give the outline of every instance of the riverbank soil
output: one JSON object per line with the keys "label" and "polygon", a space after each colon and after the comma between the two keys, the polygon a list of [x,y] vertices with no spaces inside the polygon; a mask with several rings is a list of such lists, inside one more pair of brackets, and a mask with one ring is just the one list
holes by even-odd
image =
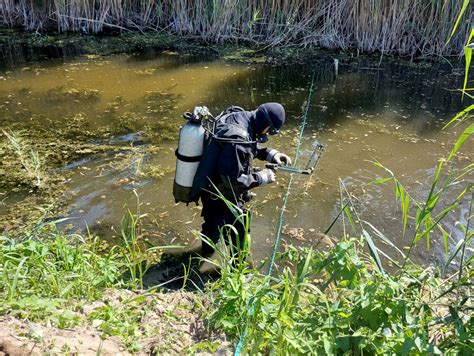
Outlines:
{"label": "riverbank soil", "polygon": [[199,311],[199,303],[204,301],[198,294],[182,291],[167,293],[138,293],[126,290],[108,290],[100,301],[85,304],[79,307],[73,312],[69,311],[64,317],[85,320],[80,326],[59,328],[51,325],[49,321],[31,322],[25,314],[21,319],[10,315],[0,316],[0,355],[32,355],[55,354],[102,355],[156,354],[173,354],[185,352],[205,354],[211,354],[217,351],[225,351],[229,345],[224,336],[209,333]]}

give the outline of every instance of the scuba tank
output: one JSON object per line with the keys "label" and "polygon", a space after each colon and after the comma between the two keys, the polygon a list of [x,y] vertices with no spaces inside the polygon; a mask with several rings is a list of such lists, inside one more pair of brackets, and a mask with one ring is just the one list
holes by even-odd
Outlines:
{"label": "scuba tank", "polygon": [[203,119],[207,118],[210,114],[207,107],[196,107],[193,114],[189,112],[185,112],[183,116],[188,122],[180,128],[179,136],[178,149],[174,152],[177,158],[176,163],[176,169],[173,190],[173,194],[176,202],[182,202],[189,203],[193,201],[197,202],[197,200],[192,198],[191,193],[194,178],[198,167],[201,160],[204,146],[204,142],[206,135],[206,131],[202,124]]}
{"label": "scuba tank", "polygon": [[[176,165],[176,170],[173,188],[173,194],[176,202],[183,202],[187,203],[194,202],[197,204],[200,198],[201,189],[209,185],[210,180],[220,152],[220,144],[228,143],[253,144],[257,142],[247,140],[247,131],[237,125],[228,124],[223,128],[217,129],[219,136],[216,136],[216,125],[227,115],[235,112],[244,111],[241,107],[235,106],[229,107],[214,118],[206,106],[194,108],[194,113],[186,112],[182,115],[188,121],[180,130],[178,148],[175,152],[177,158]],[[205,156],[204,160],[201,158]]]}

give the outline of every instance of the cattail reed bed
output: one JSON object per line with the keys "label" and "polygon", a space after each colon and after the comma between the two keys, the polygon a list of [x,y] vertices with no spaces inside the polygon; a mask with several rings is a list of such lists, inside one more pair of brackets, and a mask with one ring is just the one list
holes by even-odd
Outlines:
{"label": "cattail reed bed", "polygon": [[365,52],[378,52],[405,55],[448,55],[461,53],[466,31],[473,20],[471,5],[465,12],[464,26],[446,47],[446,43],[463,2],[458,0],[353,0],[289,0],[285,1],[215,0],[167,0],[163,1],[145,0],[1,0],[0,5],[0,25],[19,27],[32,31],[46,31],[100,33],[105,30],[160,31],[220,43],[226,41],[244,41],[267,46],[317,46],[333,49],[355,49]]}

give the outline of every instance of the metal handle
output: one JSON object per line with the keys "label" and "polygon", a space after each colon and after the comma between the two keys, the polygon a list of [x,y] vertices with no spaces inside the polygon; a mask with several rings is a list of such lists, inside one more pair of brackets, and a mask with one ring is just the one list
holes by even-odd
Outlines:
{"label": "metal handle", "polygon": [[306,175],[311,175],[313,171],[313,168],[301,169],[298,168],[293,166],[285,165],[280,165],[273,163],[267,163],[266,162],[265,167],[271,169],[275,171],[277,170],[292,173],[294,173]]}

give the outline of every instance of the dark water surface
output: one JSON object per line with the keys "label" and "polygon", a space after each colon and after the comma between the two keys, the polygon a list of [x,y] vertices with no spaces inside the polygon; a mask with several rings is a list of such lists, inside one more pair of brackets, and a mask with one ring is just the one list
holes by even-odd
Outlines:
{"label": "dark water surface", "polygon": [[[396,204],[392,185],[366,185],[385,173],[369,161],[377,160],[393,171],[414,197],[422,198],[427,194],[438,160],[446,155],[462,128],[441,131],[444,124],[463,108],[459,94],[451,89],[461,86],[463,72],[446,65],[411,65],[375,61],[340,57],[337,76],[331,55],[303,65],[278,65],[248,64],[169,53],[134,56],[82,56],[15,63],[11,52],[0,73],[0,123],[2,128],[26,131],[34,143],[46,140],[53,146],[63,140],[91,145],[120,147],[111,152],[81,151],[77,159],[65,158],[50,164],[48,169],[65,173],[63,204],[66,216],[74,217],[73,226],[80,228],[88,227],[110,238],[117,235],[121,219],[128,208],[135,210],[137,199],[133,191],[138,193],[142,213],[146,213],[146,233],[152,243],[166,245],[187,241],[200,226],[200,207],[174,204],[172,189],[177,131],[183,122],[181,114],[197,105],[206,105],[215,114],[231,104],[253,109],[267,100],[284,103],[289,118],[281,136],[271,139],[269,145],[293,155],[313,71],[315,75],[315,88],[302,145],[301,165],[309,158],[315,138],[327,146],[316,177],[296,176],[285,218],[283,244],[319,245],[320,233],[330,224],[340,208],[340,187],[342,183],[354,196],[355,205],[361,217],[376,226],[402,248],[410,242],[408,237],[402,238],[401,214]],[[268,256],[273,240],[277,217],[289,176],[281,173],[276,184],[254,190],[257,196],[251,204],[254,209],[252,237],[254,254],[258,260]],[[28,194],[25,190],[0,187],[0,214],[7,216]],[[416,260],[426,263],[443,261],[444,255],[441,238],[435,236],[430,251],[423,247],[416,250]],[[455,221],[466,221],[467,204],[446,220],[445,227],[452,235],[453,245],[459,237]],[[471,139],[455,162],[458,169],[467,163],[473,146]],[[340,220],[329,234],[340,237],[345,228]],[[346,222],[345,230],[351,235],[350,225]],[[452,189],[451,199],[459,192]]]}

